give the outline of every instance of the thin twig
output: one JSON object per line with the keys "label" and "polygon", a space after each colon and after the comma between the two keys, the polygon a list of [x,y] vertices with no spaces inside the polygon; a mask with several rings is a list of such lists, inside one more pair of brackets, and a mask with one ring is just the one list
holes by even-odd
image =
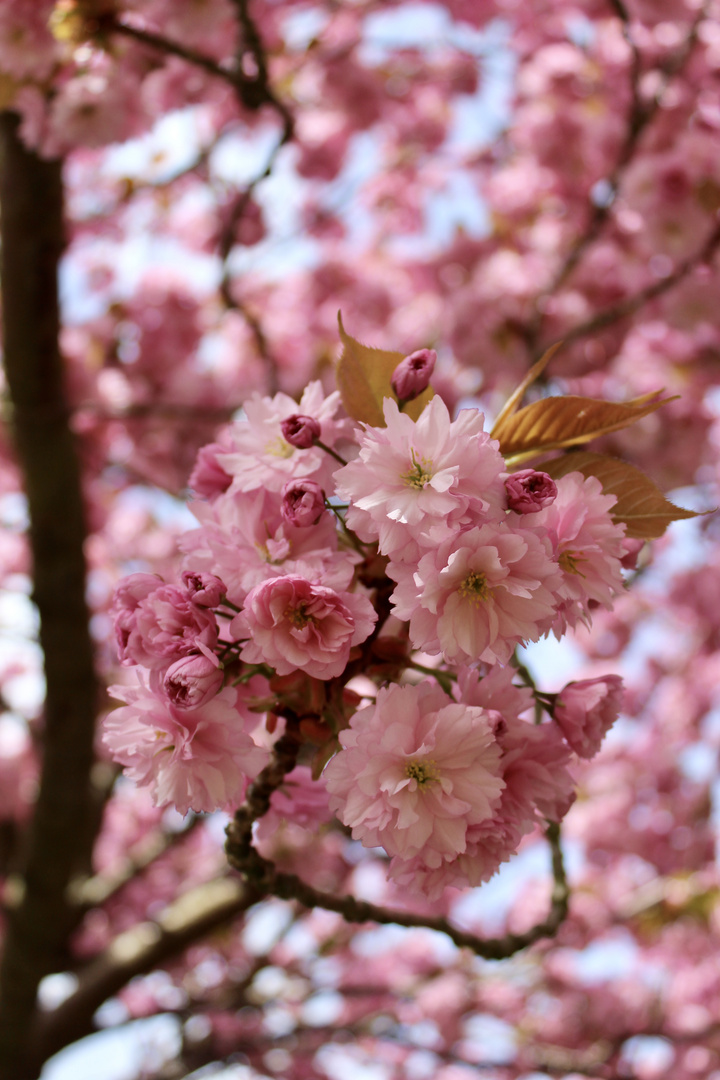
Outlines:
{"label": "thin twig", "polygon": [[696,42],[698,29],[707,11],[709,0],[705,2],[699,10],[682,45],[661,69],[661,81],[650,101],[643,102],[640,90],[641,60],[630,30],[630,17],[623,0],[608,0],[622,23],[623,35],[631,50],[630,78],[631,88],[631,100],[625,136],[614,165],[606,178],[607,194],[603,201],[591,203],[588,220],[584,230],[575,242],[549,285],[536,299],[534,315],[523,332],[533,359],[541,352],[537,346],[547,302],[566,282],[588,249],[599,236],[609,217],[625,173],[638,148],[641,135],[655,116],[672,79],[682,71]]}

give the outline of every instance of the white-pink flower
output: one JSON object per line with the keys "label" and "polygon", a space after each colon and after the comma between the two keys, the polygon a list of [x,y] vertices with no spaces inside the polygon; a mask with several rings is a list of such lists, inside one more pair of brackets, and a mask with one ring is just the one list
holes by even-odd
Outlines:
{"label": "white-pink flower", "polygon": [[202,502],[191,503],[191,507],[201,526],[180,536],[179,547],[188,555],[183,564],[191,571],[215,574],[224,582],[228,598],[239,607],[253,587],[266,578],[290,574],[297,574],[336,589],[349,587],[359,557],[354,550],[338,550],[338,535],[332,514],[323,515],[314,526],[296,527],[283,519],[280,493],[266,492],[229,492],[219,496],[212,505]]}
{"label": "white-pink flower", "polygon": [[320,440],[331,448],[340,440],[352,441],[352,422],[338,415],[341,395],[336,391],[326,397],[320,382],[311,382],[305,390],[299,404],[286,394],[278,393],[272,398],[253,395],[243,406],[247,418],[227,430],[233,449],[216,455],[218,465],[234,479],[230,490],[248,492],[264,488],[279,493],[287,481],[297,478],[312,478],[328,491],[332,488],[332,475],[338,463],[324,450],[317,446],[298,448],[284,438],[281,421],[297,415],[309,416],[320,423]]}
{"label": "white-pink flower", "polygon": [[378,617],[366,596],[345,591],[339,592],[327,587],[315,584],[297,575],[288,575],[263,581],[248,594],[243,611],[231,621],[230,630],[236,640],[248,638],[240,654],[241,659],[249,663],[266,663],[282,676],[298,669],[317,679],[329,679],[341,674],[347,665],[351,648],[368,638]]}
{"label": "white-pink flower", "polygon": [[324,776],[330,796],[330,806],[366,847],[382,846],[391,855],[406,859],[418,858],[426,867],[437,867],[465,851],[468,828],[492,817],[504,786],[500,773],[500,748],[495,739],[489,717],[482,709],[454,702],[435,684],[427,681],[415,686],[392,685],[379,690],[376,703],[356,713],[349,728],[339,735],[343,749],[327,765]]}
{"label": "white-pink flower", "polygon": [[538,640],[555,611],[554,591],[559,583],[558,567],[551,557],[549,542],[533,530],[509,527],[504,521],[466,530],[422,557],[416,570],[401,564],[390,564],[388,572],[398,583],[391,599],[397,616],[410,622],[410,636],[414,646],[429,652],[441,652],[447,662],[463,664],[479,661],[507,663],[517,643]]}
{"label": "white-pink flower", "polygon": [[152,674],[148,685],[138,672],[138,684],[134,686],[115,686],[110,688],[111,695],[127,704],[107,714],[103,724],[103,741],[114,759],[125,767],[126,774],[140,786],[148,786],[156,806],[174,805],[183,815],[190,810],[208,812],[219,809],[230,810],[242,800],[248,779],[256,777],[269,761],[268,751],[256,745],[246,730],[237,689],[227,687],[201,707],[193,710],[176,708],[163,693],[159,676]]}
{"label": "white-pink flower", "polygon": [[[397,857],[392,860],[389,877],[411,891],[422,893],[430,901],[437,900],[448,887],[460,888],[475,887],[490,879],[501,865],[515,853],[523,837],[541,821],[562,819],[574,800],[574,782],[567,769],[571,756],[556,727],[550,724],[534,725],[511,716],[494,725],[502,756],[497,771],[505,784],[492,816],[467,828],[465,850],[455,858],[433,867],[420,855],[407,859]],[[469,674],[465,681],[472,695]]]}
{"label": "white-pink flower", "polygon": [[399,410],[396,401],[384,399],[385,429],[367,426],[360,440],[360,457],[335,473],[336,491],[350,502],[346,522],[364,541],[378,540],[381,552],[406,561],[413,559],[421,547],[427,548],[451,535],[463,523],[502,518],[505,504],[504,461],[483,426],[484,416],[476,410],[462,410],[453,423],[441,397],[433,397],[416,422]]}
{"label": "white-pink flower", "polygon": [[589,605],[591,601],[611,610],[615,595],[623,589],[622,559],[626,557],[625,526],[613,521],[610,512],[616,501],[616,496],[604,494],[599,479],[585,476],[578,472],[568,474],[557,481],[558,494],[552,504],[532,516],[532,525],[546,530],[552,541],[556,559],[562,573],[562,580],[558,590],[558,612],[545,628],[560,638],[566,629],[582,621],[589,622]]}

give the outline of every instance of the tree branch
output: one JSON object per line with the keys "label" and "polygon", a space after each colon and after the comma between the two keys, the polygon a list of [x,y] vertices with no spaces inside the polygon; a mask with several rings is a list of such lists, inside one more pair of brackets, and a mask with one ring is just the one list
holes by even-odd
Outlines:
{"label": "tree branch", "polygon": [[145,973],[182,953],[188,946],[229,922],[261,898],[256,891],[234,878],[228,876],[213,880],[190,890],[168,905],[156,920],[141,923],[120,934],[103,953],[90,963],[81,975],[78,989],[55,1010],[40,1017],[35,1033],[36,1065],[40,1064],[64,1046],[94,1031],[93,1016],[100,1005],[120,990],[131,978]]}
{"label": "tree branch", "polygon": [[562,287],[579,263],[587,250],[599,236],[609,217],[627,167],[634,158],[642,134],[657,113],[669,84],[676,75],[680,73],[688,60],[697,39],[698,28],[706,13],[709,0],[704,0],[682,45],[663,67],[661,82],[649,102],[643,102],[640,89],[641,62],[639,52],[631,36],[629,14],[623,0],[609,0],[611,6],[622,23],[623,35],[631,50],[630,80],[631,86],[631,100],[625,136],[614,165],[605,180],[608,186],[607,196],[601,202],[591,203],[587,225],[569,251],[550,284],[536,299],[534,315],[523,333],[534,359],[544,351],[538,348],[538,341],[544,316],[545,302]]}
{"label": "tree branch", "polygon": [[553,936],[568,914],[569,888],[565,871],[558,823],[549,823],[545,834],[551,849],[553,885],[550,910],[546,919],[523,934],[510,934],[494,939],[482,939],[458,929],[442,917],[434,918],[386,908],[359,900],[349,895],[337,896],[317,890],[294,875],[279,872],[272,862],[262,857],[252,845],[252,823],[267,812],[272,794],[295,765],[298,742],[290,730],[276,743],[274,758],[248,790],[245,803],[236,812],[227,830],[226,854],[231,865],[263,895],[271,895],[286,900],[296,900],[309,909],[318,907],[340,913],[346,921],[354,923],[372,922],[430,929],[446,934],[457,946],[469,948],[477,955],[487,959],[501,959],[509,957],[544,937]]}
{"label": "tree branch", "polygon": [[20,902],[10,912],[0,974],[0,1079],[18,1080],[35,1075],[26,1064],[39,980],[58,965],[75,917],[66,889],[74,874],[86,872],[93,838],[87,822],[95,820],[90,776],[94,724],[98,695],[85,599],[84,517],[79,468],[64,395],[62,365],[58,343],[57,266],[64,244],[60,161],[45,161],[24,147],[18,136],[19,117],[7,112],[0,114],[0,202],[2,209],[2,294],[5,365],[12,407],[14,439],[28,498],[34,577],[33,597],[40,615],[40,643],[43,650],[47,689],[44,716],[44,746],[40,789],[30,835]]}
{"label": "tree branch", "polygon": [[720,245],[720,221],[715,226],[702,246],[696,253],[682,261],[672,273],[612,306],[571,329],[563,335],[563,344],[568,343],[590,335],[638,311],[646,304],[664,294],[680,283],[696,268],[705,263],[709,263]]}

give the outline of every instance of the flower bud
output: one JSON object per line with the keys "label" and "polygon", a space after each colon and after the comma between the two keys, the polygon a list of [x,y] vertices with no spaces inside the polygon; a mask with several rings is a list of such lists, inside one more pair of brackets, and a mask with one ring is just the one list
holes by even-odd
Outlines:
{"label": "flower bud", "polygon": [[534,513],[543,509],[551,504],[557,496],[557,486],[548,474],[532,469],[527,469],[513,473],[507,477],[505,484],[507,495],[508,508],[520,514]]}
{"label": "flower bud", "polygon": [[232,477],[228,475],[219,463],[216,456],[220,453],[227,453],[229,448],[219,443],[210,443],[200,448],[192,471],[188,481],[189,487],[198,495],[212,501],[227,490],[232,483]]}
{"label": "flower bud", "polygon": [[596,754],[606,733],[616,720],[622,703],[623,691],[622,679],[617,675],[609,675],[598,678],[569,683],[557,697],[553,711],[554,719],[558,724],[568,745],[582,758],[591,758]]}
{"label": "flower bud", "polygon": [[181,576],[182,582],[187,588],[189,599],[198,606],[211,608],[217,606],[227,590],[224,582],[215,575],[192,571],[185,571]]}
{"label": "flower bud", "polygon": [[281,512],[285,521],[292,526],[303,528],[309,527],[317,523],[325,510],[325,495],[320,485],[310,479],[299,479],[289,481],[283,486]]}
{"label": "flower bud", "polygon": [[300,414],[294,414],[281,421],[281,429],[284,439],[291,445],[300,449],[308,449],[321,434],[321,426],[318,420],[312,417]]}
{"label": "flower bud", "polygon": [[412,400],[420,395],[428,386],[437,358],[436,350],[422,349],[414,352],[403,359],[394,370],[391,381],[392,388],[398,400],[403,402]]}
{"label": "flower bud", "polygon": [[169,667],[164,678],[164,689],[173,705],[182,709],[198,709],[218,694],[223,685],[225,675],[216,658],[211,659],[204,655],[192,655],[181,658]]}
{"label": "flower bud", "polygon": [[637,566],[637,562],[639,555],[645,544],[645,540],[629,537],[625,537],[622,542],[622,545],[625,553],[620,561],[623,568],[630,570],[635,570]]}

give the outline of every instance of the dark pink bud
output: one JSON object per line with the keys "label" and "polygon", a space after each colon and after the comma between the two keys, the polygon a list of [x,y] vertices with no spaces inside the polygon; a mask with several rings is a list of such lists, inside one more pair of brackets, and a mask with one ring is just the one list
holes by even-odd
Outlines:
{"label": "dark pink bud", "polygon": [[283,488],[281,510],[282,516],[290,525],[303,528],[315,525],[325,511],[325,494],[319,484],[308,478],[288,481]]}
{"label": "dark pink bud", "polygon": [[223,684],[224,676],[218,660],[204,655],[190,655],[178,660],[169,667],[164,678],[164,689],[173,705],[182,709],[196,709],[205,704],[219,692]]}
{"label": "dark pink bud", "polygon": [[539,511],[552,503],[557,496],[557,488],[555,483],[548,474],[531,469],[527,469],[513,473],[506,479],[505,484],[509,509],[521,514],[533,513]]}
{"label": "dark pink bud", "polygon": [[291,445],[300,449],[308,449],[321,434],[321,426],[319,421],[312,417],[299,414],[294,414],[281,421],[281,429],[284,439]]}
{"label": "dark pink bud", "polygon": [[198,606],[212,608],[217,606],[227,590],[223,581],[214,575],[200,572],[186,571],[181,576],[183,584],[186,586],[190,600]]}
{"label": "dark pink bud", "polygon": [[392,388],[398,400],[403,402],[412,400],[421,394],[428,386],[433,372],[437,357],[435,350],[427,349],[422,349],[414,352],[403,359],[394,370],[391,381]]}

